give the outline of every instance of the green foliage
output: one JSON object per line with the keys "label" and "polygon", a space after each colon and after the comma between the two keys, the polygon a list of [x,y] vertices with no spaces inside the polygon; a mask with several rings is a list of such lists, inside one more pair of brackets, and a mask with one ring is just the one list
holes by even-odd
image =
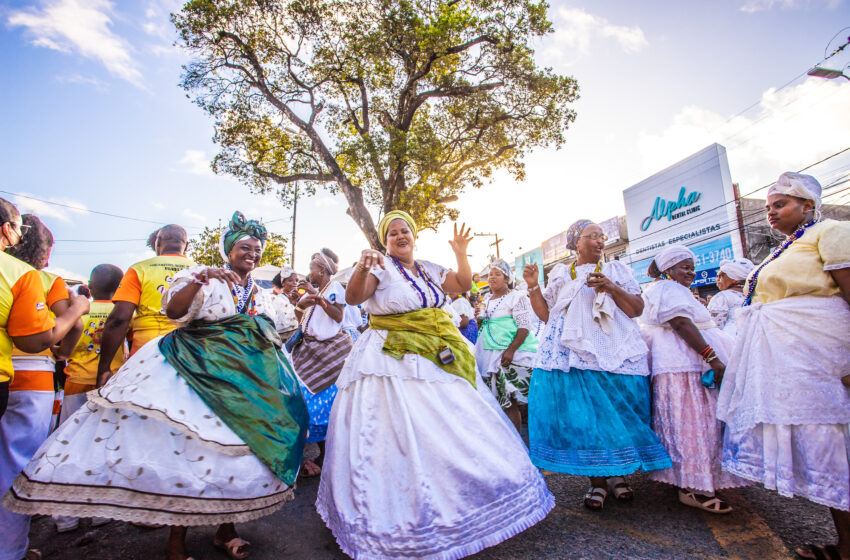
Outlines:
{"label": "green foliage", "polygon": [[[216,227],[205,227],[203,231],[189,240],[187,252],[189,257],[198,264],[209,266],[220,267],[225,264],[219,250],[219,239],[222,226]],[[269,264],[281,267],[287,263],[287,237],[276,233],[268,232],[268,238],[259,266]]]}
{"label": "green foliage", "polygon": [[276,192],[284,204],[291,204],[294,182],[301,182],[300,193],[313,194],[318,187],[345,194],[350,213],[374,247],[377,241],[367,204],[386,212],[398,208],[410,212],[422,227],[435,227],[446,218],[456,219],[456,212],[438,201],[486,183],[501,168],[520,181],[525,177],[524,157],[533,147],[560,146],[576,114],[569,105],[579,97],[577,81],[534,65],[532,42],[552,31],[545,1],[525,0],[191,0],[173,18],[183,44],[193,52],[193,62],[185,67],[183,85],[215,120],[215,140],[221,148],[212,165],[216,172],[234,175],[256,192]]}

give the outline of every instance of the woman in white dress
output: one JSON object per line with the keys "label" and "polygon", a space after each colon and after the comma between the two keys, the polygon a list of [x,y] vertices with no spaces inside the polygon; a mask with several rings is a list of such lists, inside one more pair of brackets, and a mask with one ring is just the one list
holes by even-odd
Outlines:
{"label": "woman in white dress", "polygon": [[373,250],[364,251],[345,293],[349,304],[362,303],[370,316],[370,327],[358,340],[337,382],[339,390],[331,415],[326,456],[316,507],[344,552],[352,557],[373,559],[418,558],[449,560],[466,556],[506,540],[543,519],[555,503],[539,471],[531,463],[520,438],[476,372],[472,345],[462,337],[443,308],[447,292],[464,292],[470,287],[471,274],[466,256],[468,230],[461,229],[450,243],[457,257],[458,273],[413,257],[416,223],[405,212],[388,212],[379,225],[379,237],[387,246],[388,256]]}
{"label": "woman in white dress", "polygon": [[656,255],[649,267],[648,275],[659,280],[647,287],[643,295],[645,305],[643,314],[639,318],[642,334],[650,350],[650,366],[652,377],[652,426],[672,458],[672,468],[650,472],[649,479],[677,486],[679,502],[718,515],[732,512],[731,506],[715,494],[715,490],[744,486],[747,482],[721,470],[722,427],[716,416],[717,398],[716,384],[706,372],[712,370],[717,379],[721,379],[734,339],[716,326],[705,306],[693,296],[690,287],[695,277],[695,256],[688,248],[680,245],[670,245]]}
{"label": "woman in white dress", "polygon": [[722,461],[724,470],[762,484],[786,497],[800,496],[830,508],[838,536],[837,546],[809,545],[796,550],[804,558],[850,559],[850,388],[846,385],[850,379],[850,223],[820,219],[821,186],[813,176],[784,172],[767,193],[767,218],[772,228],[787,237],[750,275],[745,290],[745,305],[738,314],[738,336],[718,398],[718,417],[726,423]]}
{"label": "woman in white dress", "polygon": [[743,287],[748,276],[755,266],[749,259],[741,258],[742,259],[721,260],[716,284],[720,292],[714,295],[707,306],[715,325],[734,338],[737,332],[736,325],[735,312],[742,307],[744,302]]}
{"label": "woman in white dress", "polygon": [[87,392],[88,402],[49,437],[3,499],[4,506],[16,512],[105,517],[139,523],[172,525],[167,550],[167,560],[186,560],[185,526],[221,524],[213,542],[234,558],[246,558],[251,545],[238,537],[233,523],[255,519],[274,512],[291,499],[303,449],[308,416],[294,373],[279,348],[271,296],[255,288],[250,273],[259,263],[266,235],[264,226],[237,213],[222,234],[221,248],[227,264],[223,269],[194,266],[176,274],[162,304],[168,316],[182,327],[142,348],[96,391]]}
{"label": "woman in white dress", "polygon": [[519,407],[520,403],[527,404],[530,381],[539,341],[529,332],[532,328],[532,310],[527,294],[512,287],[511,269],[507,262],[500,259],[491,263],[488,276],[490,292],[484,296],[484,306],[480,334],[476,344],[476,360],[480,373],[518,432],[522,430],[522,417]]}

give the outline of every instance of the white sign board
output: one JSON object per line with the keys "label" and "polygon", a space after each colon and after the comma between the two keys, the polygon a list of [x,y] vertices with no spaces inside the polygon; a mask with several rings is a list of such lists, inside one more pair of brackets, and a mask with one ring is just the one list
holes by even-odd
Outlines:
{"label": "white sign board", "polygon": [[720,260],[742,255],[732,183],[725,147],[714,144],[625,190],[623,194],[629,238],[629,260],[639,281],[644,282],[649,280],[645,273],[650,260],[662,249],[673,244],[684,244],[697,254],[697,278],[695,285],[713,283]]}

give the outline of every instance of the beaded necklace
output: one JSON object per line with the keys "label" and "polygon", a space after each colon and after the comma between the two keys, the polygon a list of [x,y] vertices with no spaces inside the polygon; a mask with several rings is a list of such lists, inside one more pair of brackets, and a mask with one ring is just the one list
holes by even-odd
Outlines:
{"label": "beaded necklace", "polygon": [[[570,269],[570,274],[572,279],[575,280],[577,277],[576,266],[576,262],[578,261],[574,261],[571,266]],[[602,268],[602,261],[599,261],[596,267],[594,272],[597,273],[601,272]]]}
{"label": "beaded necklace", "polygon": [[773,251],[759,266],[751,275],[748,283],[748,287],[743,306],[749,306],[752,302],[759,275],[766,266],[775,260],[798,239],[806,232],[808,228],[818,223],[819,219],[813,219],[808,222],[798,225],[796,229],[784,240],[782,244]]}
{"label": "beaded necklace", "polygon": [[[446,296],[444,291],[436,284],[424,270],[417,261],[414,261],[414,265],[420,277],[423,279],[433,295],[434,301],[433,307],[438,308],[444,306]],[[407,280],[409,284],[419,295],[421,302],[421,308],[431,307],[426,294],[409,274],[398,258],[391,257],[394,264],[402,276]]]}
{"label": "beaded necklace", "polygon": [[[254,286],[254,282],[252,276],[249,275],[247,286],[235,285],[235,283],[231,289],[231,293],[233,297],[235,307],[237,313],[249,312],[253,308],[255,304],[253,296]],[[226,263],[225,268],[228,270],[232,270],[230,265]]]}
{"label": "beaded necklace", "polygon": [[[510,293],[510,289],[506,294],[498,298],[491,297],[485,304],[485,319],[489,321],[505,300],[505,299]],[[490,303],[495,299],[499,300],[491,312],[489,309]]]}

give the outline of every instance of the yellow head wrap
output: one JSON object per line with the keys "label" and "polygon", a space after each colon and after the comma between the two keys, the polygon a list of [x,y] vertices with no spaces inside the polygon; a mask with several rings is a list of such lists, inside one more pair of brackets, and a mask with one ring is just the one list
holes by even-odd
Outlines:
{"label": "yellow head wrap", "polygon": [[397,210],[386,213],[379,223],[377,230],[382,245],[386,246],[386,238],[388,229],[391,222],[397,219],[402,219],[407,223],[415,238],[417,234],[417,225],[413,218],[407,212]]}

